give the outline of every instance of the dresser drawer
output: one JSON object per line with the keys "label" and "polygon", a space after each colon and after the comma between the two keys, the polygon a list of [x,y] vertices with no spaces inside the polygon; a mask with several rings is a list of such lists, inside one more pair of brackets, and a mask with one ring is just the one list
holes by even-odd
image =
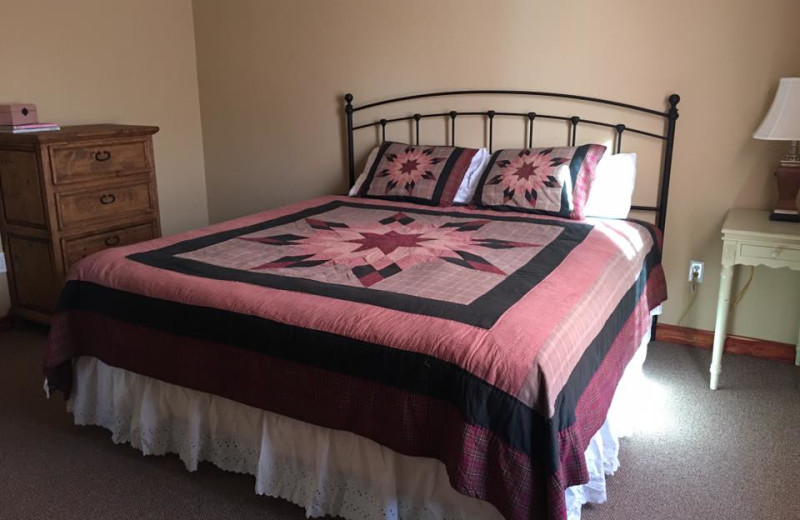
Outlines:
{"label": "dresser drawer", "polygon": [[148,148],[148,143],[145,139],[120,142],[96,142],[73,145],[53,146],[50,150],[51,166],[54,184],[60,184],[83,181],[110,176],[125,175],[149,172],[152,168]]}
{"label": "dresser drawer", "polygon": [[56,193],[56,199],[59,223],[62,230],[70,227],[95,221],[106,221],[133,214],[149,212],[155,210],[155,201],[151,191],[151,183],[144,183],[120,186],[114,186],[70,193]]}
{"label": "dresser drawer", "polygon": [[80,260],[94,253],[114,247],[128,245],[152,239],[157,237],[157,232],[153,223],[146,223],[124,228],[107,231],[85,237],[62,240],[65,265],[67,271]]}
{"label": "dresser drawer", "polygon": [[742,244],[740,251],[741,257],[746,258],[768,259],[795,262],[800,262],[800,248],[795,249],[790,247],[779,246],[754,245]]}

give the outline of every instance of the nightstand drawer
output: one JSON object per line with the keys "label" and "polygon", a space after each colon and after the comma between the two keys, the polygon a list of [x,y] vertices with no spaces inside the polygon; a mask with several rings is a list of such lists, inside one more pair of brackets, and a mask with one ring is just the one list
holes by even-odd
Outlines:
{"label": "nightstand drawer", "polygon": [[67,271],[78,261],[94,253],[114,247],[128,245],[152,239],[157,237],[157,232],[153,223],[146,223],[125,228],[112,230],[80,238],[63,240],[65,267]]}
{"label": "nightstand drawer", "polygon": [[743,244],[740,249],[740,253],[743,258],[751,258],[768,259],[795,262],[800,262],[800,249],[783,246],[774,246],[753,245]]}
{"label": "nightstand drawer", "polygon": [[56,197],[59,221],[61,229],[94,221],[107,221],[128,215],[147,212],[155,210],[150,182],[137,184],[121,186],[112,186],[65,194],[57,193]]}
{"label": "nightstand drawer", "polygon": [[137,140],[124,142],[102,142],[84,143],[76,145],[53,146],[50,151],[52,167],[53,183],[60,184],[90,180],[107,176],[125,175],[149,172],[152,167],[147,148],[147,140]]}

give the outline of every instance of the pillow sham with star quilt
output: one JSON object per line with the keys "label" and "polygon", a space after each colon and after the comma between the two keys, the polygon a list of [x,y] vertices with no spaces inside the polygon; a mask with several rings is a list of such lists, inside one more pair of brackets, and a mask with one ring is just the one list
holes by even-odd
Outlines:
{"label": "pillow sham with star quilt", "polygon": [[450,206],[477,150],[469,148],[442,146],[412,145],[387,141],[381,145],[364,182],[358,192],[358,197],[410,202],[431,206]]}
{"label": "pillow sham with star quilt", "polygon": [[560,147],[513,149],[504,149],[495,151],[481,176],[473,201],[476,206],[508,211],[518,211],[545,214],[578,220],[584,219],[583,209],[588,198],[598,163],[606,149],[605,145],[589,144],[576,147]]}

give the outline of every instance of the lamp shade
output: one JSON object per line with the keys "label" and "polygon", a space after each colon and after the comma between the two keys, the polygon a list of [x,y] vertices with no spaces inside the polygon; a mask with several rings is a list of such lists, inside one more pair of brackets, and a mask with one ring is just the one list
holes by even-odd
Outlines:
{"label": "lamp shade", "polygon": [[800,78],[781,78],[779,84],[778,89],[772,104],[766,116],[754,135],[755,139],[795,141],[800,140]]}

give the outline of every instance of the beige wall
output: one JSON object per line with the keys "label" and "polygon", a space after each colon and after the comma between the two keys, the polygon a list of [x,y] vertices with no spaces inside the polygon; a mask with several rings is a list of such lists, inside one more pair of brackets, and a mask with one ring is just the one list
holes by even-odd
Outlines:
{"label": "beige wall", "polygon": [[[0,9],[0,102],[23,101],[37,103],[41,118],[64,125],[100,122],[158,125],[161,129],[154,139],[158,186],[163,230],[165,234],[205,225],[208,220],[197,81],[192,8],[190,0],[137,0],[133,2],[114,0],[2,0]],[[9,309],[6,277],[0,274],[0,317]]]}
{"label": "beige wall", "polygon": [[[726,211],[733,206],[768,207],[773,197],[770,173],[781,152],[779,145],[755,141],[750,136],[766,110],[779,77],[800,74],[800,32],[796,30],[800,4],[795,0],[628,1],[624,0],[556,2],[540,0],[486,2],[474,0],[385,2],[381,1],[243,0],[232,2],[194,0],[194,10],[210,216],[217,221],[344,188],[340,97],[350,90],[360,102],[429,90],[488,87],[569,91],[657,107],[670,92],[682,94],[665,251],[670,294],[664,321],[675,323],[689,298],[685,278],[690,258],[707,262],[707,279],[685,325],[713,329],[721,247],[719,230]],[[758,268],[750,293],[740,306],[732,325],[735,333],[794,343],[800,308],[800,275]]]}

